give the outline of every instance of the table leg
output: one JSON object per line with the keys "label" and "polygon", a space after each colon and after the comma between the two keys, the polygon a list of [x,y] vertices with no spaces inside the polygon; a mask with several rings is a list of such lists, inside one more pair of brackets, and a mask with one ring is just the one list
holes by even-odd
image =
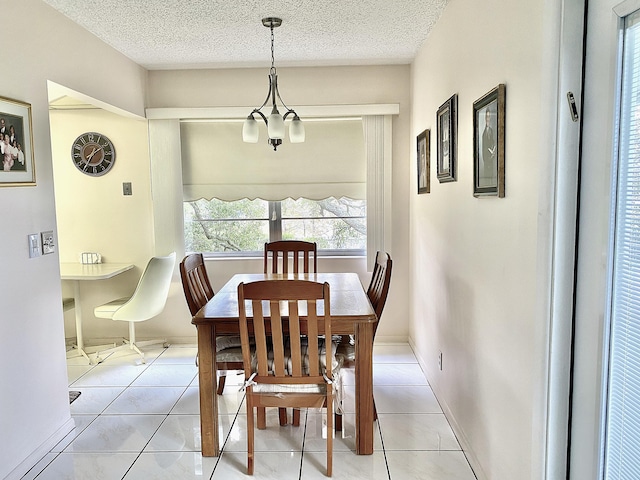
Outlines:
{"label": "table leg", "polygon": [[356,324],[355,340],[355,354],[356,358],[355,377],[356,439],[356,453],[360,455],[369,455],[373,453],[373,433],[374,413],[373,390],[373,333],[374,325],[370,323]]}
{"label": "table leg", "polygon": [[76,344],[74,348],[81,356],[85,357],[90,365],[92,362],[85,351],[84,346],[82,327],[82,318],[80,298],[80,281],[76,280],[73,281],[74,295],[74,308],[76,332]]}
{"label": "table leg", "polygon": [[202,449],[202,455],[206,457],[219,456],[218,421],[218,405],[216,391],[216,371],[215,367],[216,363],[216,352],[214,347],[215,343],[215,330],[213,326],[209,325],[197,325],[198,351],[198,356],[199,360],[198,364],[199,386],[200,410],[200,418]]}

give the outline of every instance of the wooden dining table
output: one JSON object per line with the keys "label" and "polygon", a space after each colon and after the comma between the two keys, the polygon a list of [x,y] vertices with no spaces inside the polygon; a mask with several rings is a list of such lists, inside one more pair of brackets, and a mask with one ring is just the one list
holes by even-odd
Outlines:
{"label": "wooden dining table", "polygon": [[199,389],[202,450],[203,456],[219,456],[218,409],[216,390],[216,337],[222,335],[239,335],[239,318],[237,288],[240,283],[277,279],[304,279],[323,283],[328,282],[330,286],[330,305],[332,324],[332,334],[337,335],[355,334],[355,352],[356,356],[355,377],[356,454],[368,455],[373,453],[374,433],[373,377],[373,345],[374,329],[377,318],[369,300],[356,273],[314,273],[310,274],[235,274],[193,318],[192,322],[197,328],[199,364]]}

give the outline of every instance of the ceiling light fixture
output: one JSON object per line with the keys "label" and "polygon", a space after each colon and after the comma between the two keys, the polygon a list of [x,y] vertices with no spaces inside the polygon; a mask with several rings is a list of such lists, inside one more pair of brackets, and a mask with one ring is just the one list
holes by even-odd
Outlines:
{"label": "ceiling light fixture", "polygon": [[[243,125],[243,141],[249,143],[257,143],[259,138],[258,124],[253,114],[257,114],[263,119],[267,127],[269,137],[268,142],[276,151],[278,146],[282,144],[282,140],[285,135],[285,126],[284,122],[289,115],[294,115],[289,128],[289,136],[291,143],[301,143],[305,141],[305,131],[301,120],[294,110],[286,106],[282,99],[278,90],[276,69],[274,63],[274,28],[279,27],[282,23],[282,19],[274,17],[262,18],[263,25],[271,29],[271,66],[269,76],[269,89],[268,94],[264,102],[259,108],[255,108],[248,116]],[[271,99],[271,112],[268,117],[263,114],[261,110]],[[278,99],[286,111],[285,115],[281,115],[276,104],[276,99]]]}

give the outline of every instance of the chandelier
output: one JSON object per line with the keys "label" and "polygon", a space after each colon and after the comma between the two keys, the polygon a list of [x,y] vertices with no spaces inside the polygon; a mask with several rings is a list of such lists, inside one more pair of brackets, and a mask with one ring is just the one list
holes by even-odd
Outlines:
{"label": "chandelier", "polygon": [[[269,89],[268,94],[263,104],[258,108],[253,109],[246,119],[243,125],[243,141],[247,143],[257,143],[259,138],[258,123],[254,115],[259,115],[264,121],[267,126],[268,136],[269,136],[268,143],[273,146],[274,152],[281,143],[285,135],[285,121],[288,116],[293,115],[291,123],[289,127],[289,137],[291,143],[302,143],[305,139],[305,131],[301,120],[294,110],[286,106],[282,99],[278,90],[277,77],[274,58],[274,28],[279,27],[282,23],[282,19],[274,17],[269,17],[261,19],[264,26],[270,28],[271,34],[271,66],[269,74]],[[260,111],[271,101],[271,112],[268,117]],[[286,112],[281,116],[276,103],[277,98]]]}

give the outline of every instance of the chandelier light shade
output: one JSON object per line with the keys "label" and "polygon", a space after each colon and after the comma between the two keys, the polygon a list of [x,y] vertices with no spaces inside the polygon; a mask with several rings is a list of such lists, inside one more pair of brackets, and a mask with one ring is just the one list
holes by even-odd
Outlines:
{"label": "chandelier light shade", "polygon": [[[243,124],[243,141],[249,143],[257,143],[259,139],[258,123],[254,115],[258,115],[266,124],[269,138],[268,143],[273,147],[274,151],[281,145],[286,133],[285,122],[288,116],[292,116],[289,128],[289,138],[291,143],[302,143],[305,139],[305,132],[303,123],[294,110],[286,106],[281,97],[278,88],[274,54],[274,29],[282,25],[282,19],[274,17],[262,18],[263,25],[271,30],[271,66],[269,74],[269,91],[263,104],[259,107],[252,110]],[[261,110],[270,102],[271,110],[267,117]],[[280,103],[285,114],[281,114],[278,108],[277,99]]]}

